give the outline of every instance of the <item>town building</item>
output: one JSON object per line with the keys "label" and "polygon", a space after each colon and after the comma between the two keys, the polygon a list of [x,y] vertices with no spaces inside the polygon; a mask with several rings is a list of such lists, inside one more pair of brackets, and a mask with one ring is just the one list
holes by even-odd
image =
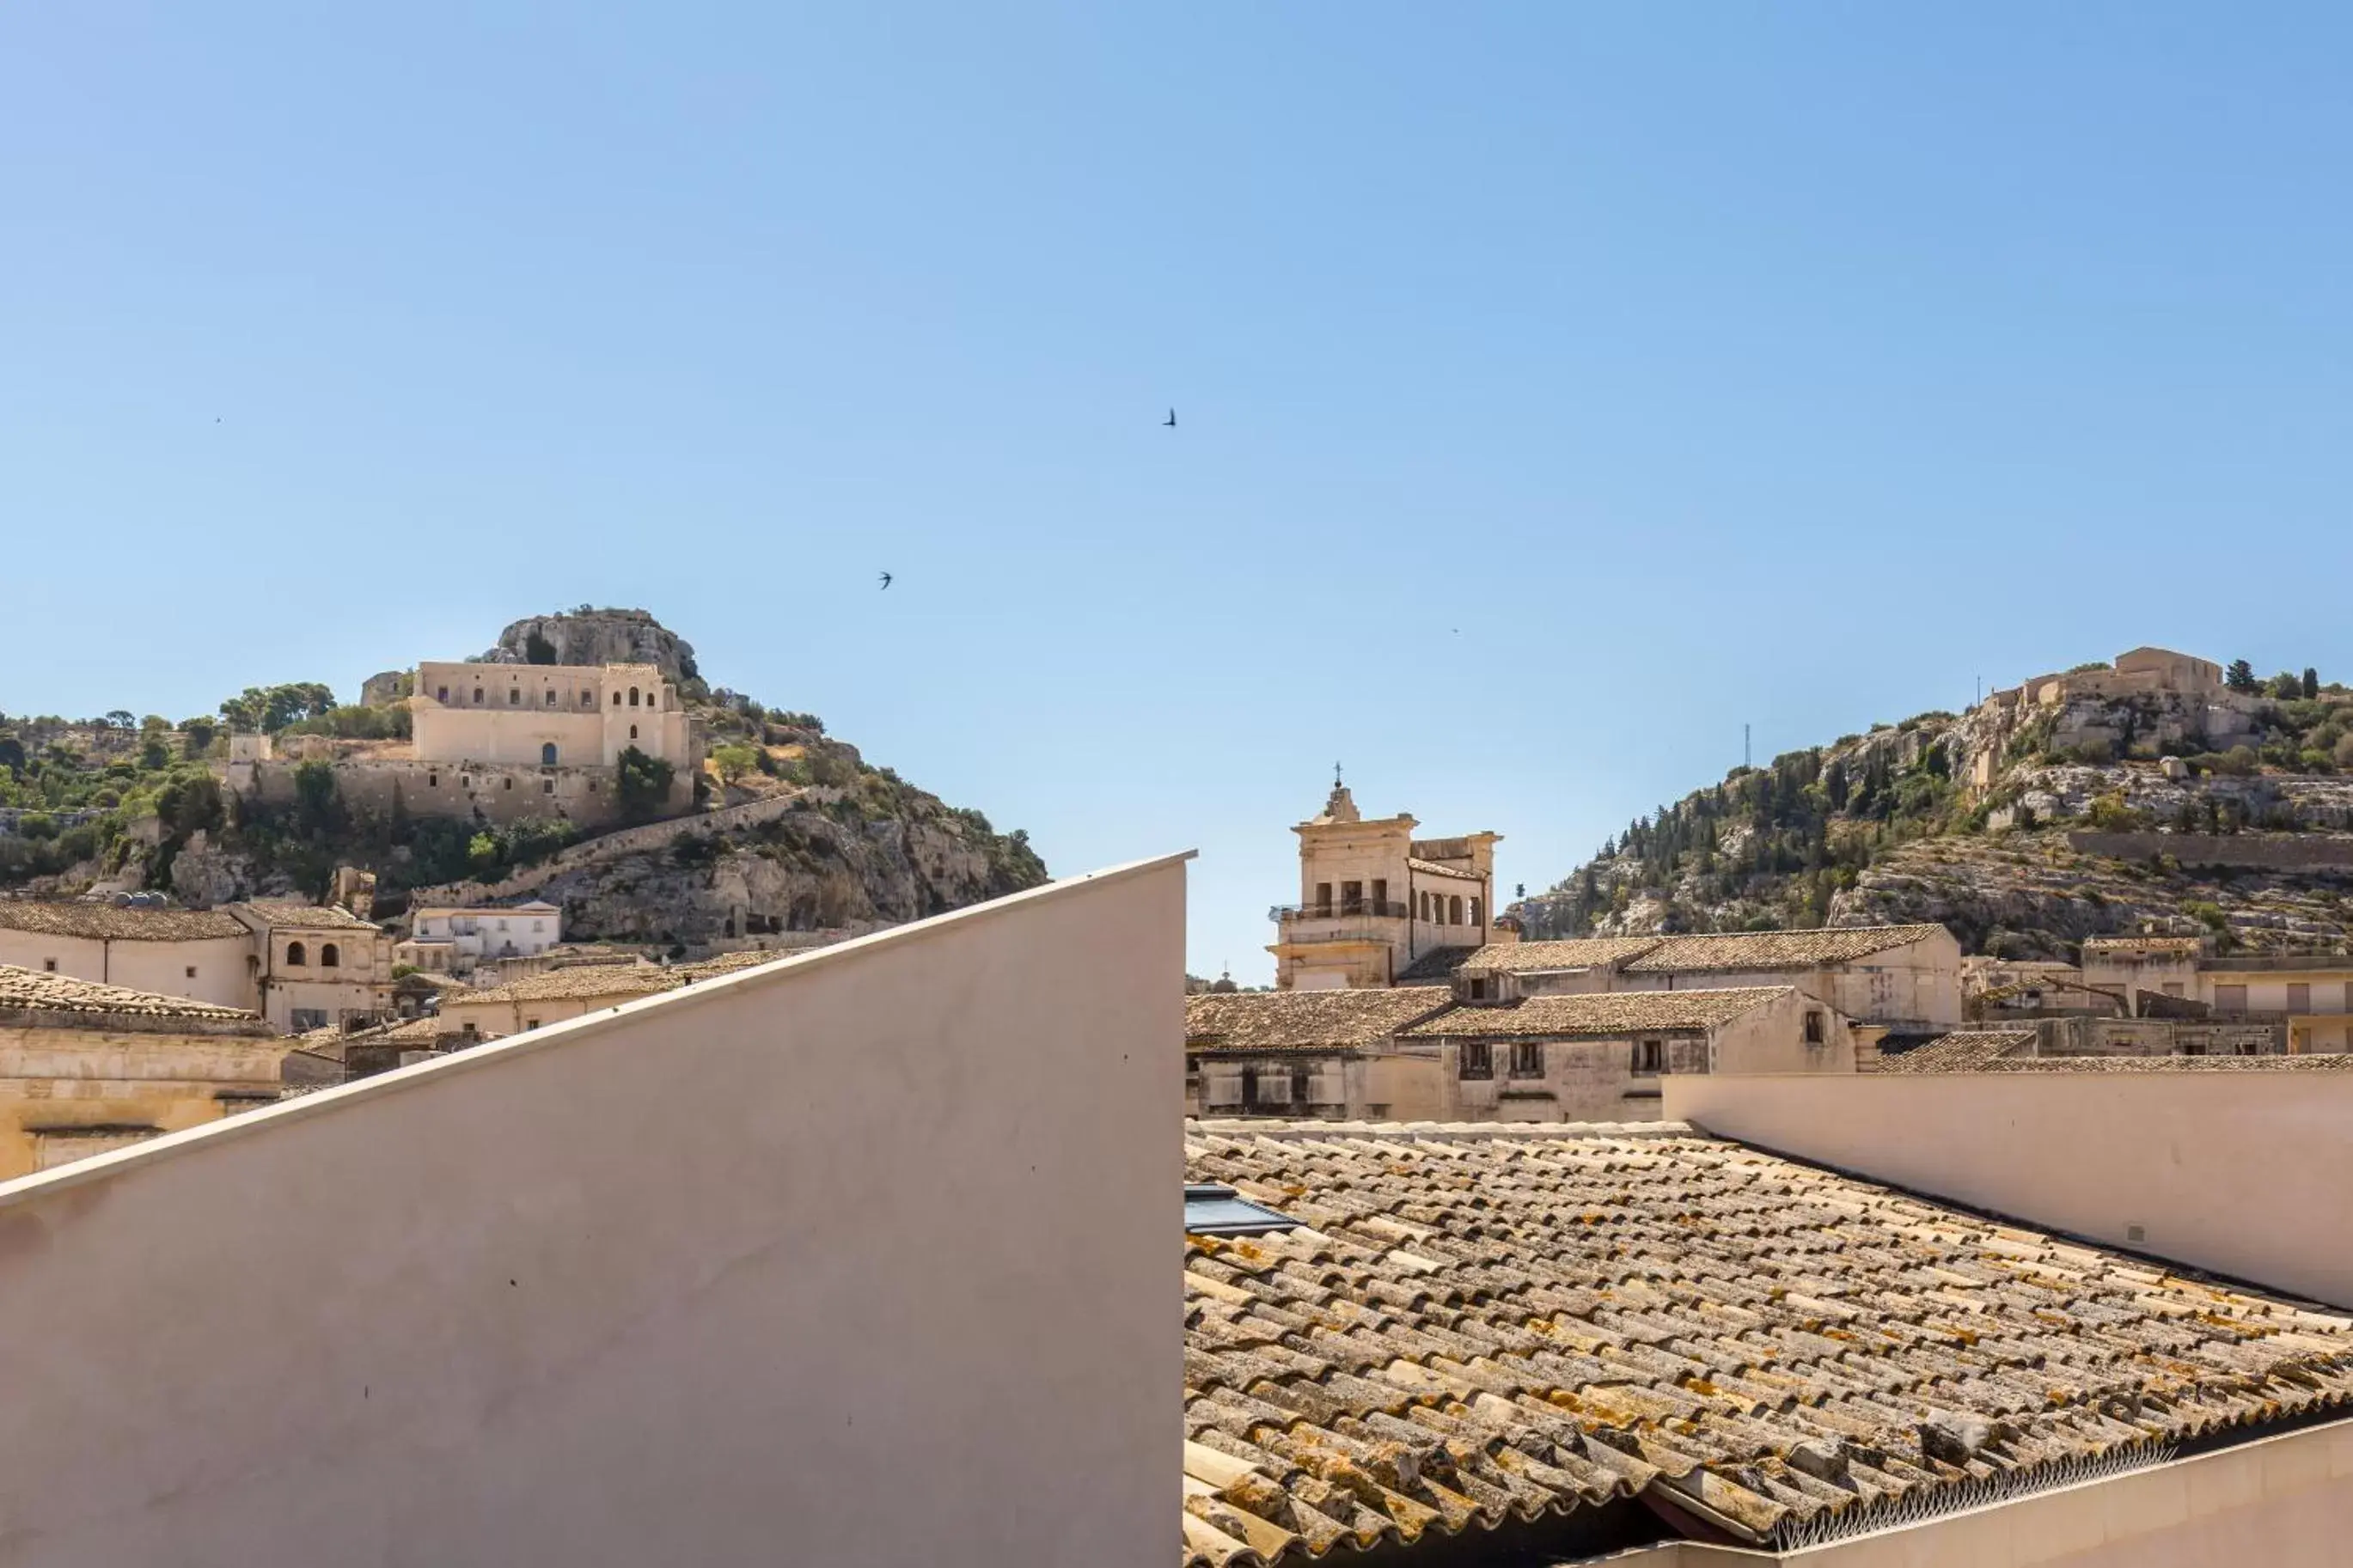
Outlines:
{"label": "town building", "polygon": [[1189,1114],[1359,1121],[1655,1121],[1662,1078],[1670,1073],[1855,1072],[1859,1032],[1837,1011],[1792,985],[1670,992],[1562,992],[1464,1000],[1477,979],[1452,986],[1198,994],[1187,998],[1187,1107]]}
{"label": "town building", "polygon": [[268,736],[231,735],[223,776],[227,788],[245,798],[280,806],[297,800],[301,763],[321,761],[331,769],[337,794],[349,807],[389,815],[458,816],[501,826],[530,819],[560,819],[596,831],[624,820],[619,763],[631,749],[671,770],[666,795],[640,806],[664,817],[692,810],[704,740],[675,686],[652,664],[571,666],[427,661],[417,666],[414,693],[406,699],[412,737],[406,744],[371,744],[357,748],[322,737],[299,737],[301,756],[280,755]]}
{"label": "town building", "polygon": [[510,984],[444,995],[438,1015],[442,1032],[470,1041],[492,1039],[586,1016],[676,987],[681,981],[672,970],[657,964],[642,963],[582,965],[551,971]]}
{"label": "town building", "polygon": [[1987,720],[1970,753],[1968,777],[1974,787],[1987,788],[2000,773],[2011,742],[2029,726],[2047,727],[2046,744],[2060,748],[2105,747],[2119,752],[2136,741],[2157,747],[2193,745],[2220,751],[2255,735],[2263,705],[2258,698],[2227,689],[2219,664],[2171,650],[2145,647],[2120,655],[2110,664],[2034,677],[2017,687],[1990,692],[1977,709]]}
{"label": "town building", "polygon": [[86,981],[60,973],[0,964],[0,1180],[11,1179],[206,1122],[280,1098],[290,1045],[252,1012],[212,1003]]}
{"label": "town building", "polygon": [[1509,1001],[1458,1005],[1407,1026],[1399,1034],[1401,1047],[1438,1046],[1440,1073],[1451,1090],[1444,1120],[1466,1121],[1640,1121],[1658,1119],[1663,1079],[1672,1074],[1850,1073],[1856,1071],[1856,1044],[1848,1021],[1821,1001],[1789,984],[1707,990],[1537,994]]}
{"label": "town building", "polygon": [[1400,1050],[1399,1031],[1454,1005],[1454,993],[1444,985],[1392,988],[1206,993],[1187,996],[1186,1009],[1187,1114],[1413,1121],[1449,1119],[1451,1100],[1437,1049]]}
{"label": "town building", "polygon": [[575,666],[424,661],[417,667],[414,695],[410,699],[413,756],[417,763],[531,768],[581,767],[614,768],[630,747],[684,773],[699,763],[691,727],[677,689],[652,663]]}
{"label": "town building", "polygon": [[563,943],[561,906],[535,899],[519,905],[491,907],[420,907],[410,911],[409,932],[395,946],[394,962],[420,970],[466,975],[486,960],[535,957]]}
{"label": "town building", "polygon": [[273,1028],[293,1035],[322,1027],[354,1028],[391,1014],[394,960],[390,936],[380,927],[336,906],[311,906],[286,900],[256,900],[227,905],[224,911],[248,928],[252,943],[258,1008]]}
{"label": "town building", "polygon": [[2154,934],[2086,939],[2081,949],[2084,984],[2116,998],[2119,1012],[2127,1018],[2183,1018],[2275,1026],[2287,1055],[2353,1051],[2353,955],[2336,953],[2217,955],[2208,937]]}
{"label": "town building", "polygon": [[1959,980],[1961,952],[1957,940],[1941,924],[1675,935],[1624,963],[1618,973],[1623,989],[1698,989],[1727,986],[1792,985],[1858,1023],[1868,1023],[1895,1039],[1932,1037],[1957,1027],[1963,1020]]}
{"label": "town building", "polygon": [[392,950],[383,929],[340,908],[259,900],[208,910],[120,906],[105,902],[0,900],[0,963],[257,1013],[280,1033],[295,1034],[322,1026],[355,1027],[386,1013],[391,1006]]}
{"label": "town building", "polygon": [[105,902],[0,899],[0,964],[245,1011],[258,1011],[259,957],[250,927],[224,910],[124,907]]}
{"label": "town building", "polygon": [[1509,938],[1498,926],[1493,894],[1493,847],[1502,836],[1485,831],[1450,838],[1417,839],[1411,815],[1364,820],[1348,789],[1336,781],[1322,813],[1293,828],[1300,839],[1300,902],[1272,910],[1279,936],[1269,951],[1277,958],[1276,988],[1284,991],[1388,986],[1426,953],[1442,947],[1475,947]]}
{"label": "town building", "polygon": [[502,1037],[592,1014],[643,997],[778,962],[785,954],[748,949],[688,963],[660,964],[642,962],[578,963],[552,968],[496,986],[460,990],[442,995],[438,1014],[438,1032],[463,1044]]}

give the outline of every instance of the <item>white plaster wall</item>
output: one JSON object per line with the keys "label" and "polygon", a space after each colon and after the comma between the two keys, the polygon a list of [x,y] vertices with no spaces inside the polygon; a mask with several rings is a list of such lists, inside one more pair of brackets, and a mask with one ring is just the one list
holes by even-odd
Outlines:
{"label": "white plaster wall", "polygon": [[2176,1072],[1669,1077],[1663,1112],[1724,1136],[2086,1237],[2353,1309],[2353,1072],[2183,1070]]}
{"label": "white plaster wall", "polygon": [[1182,1159],[1168,1113],[1181,1093],[1184,867],[1166,859],[1045,889],[799,956],[0,1187],[0,1562],[18,1565],[174,1564],[177,1568],[566,1564],[1102,1564],[1154,1560],[1175,1548],[1181,1330],[1176,1232]]}
{"label": "white plaster wall", "polygon": [[93,939],[58,936],[0,928],[0,963],[42,973],[53,958],[59,974],[132,989],[249,1009],[258,1008],[258,990],[248,956],[258,954],[257,945],[242,935],[185,942],[100,941]]}

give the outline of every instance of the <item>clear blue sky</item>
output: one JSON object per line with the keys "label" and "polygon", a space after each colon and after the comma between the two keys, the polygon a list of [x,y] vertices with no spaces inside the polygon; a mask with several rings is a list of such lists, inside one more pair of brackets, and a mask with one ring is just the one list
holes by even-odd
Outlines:
{"label": "clear blue sky", "polygon": [[2348,676],[2346,496],[2353,470],[2351,13],[2327,5],[660,5],[88,4],[0,14],[0,614],[10,630],[0,710],[192,713],[250,682],[321,678],[348,695],[371,670],[480,650],[515,616],[586,602],[646,605],[692,640],[714,679],[822,716],[875,761],[1032,836],[1058,871],[1194,845],[1192,967],[1264,977],[1265,909],[1294,888],[1291,824],[1316,806],[1338,757],[1367,811],[1411,810],[1434,832],[1498,829],[1504,883],[1548,884],[1631,815],[1721,774],[1752,721],[1759,758],[2144,641]]}

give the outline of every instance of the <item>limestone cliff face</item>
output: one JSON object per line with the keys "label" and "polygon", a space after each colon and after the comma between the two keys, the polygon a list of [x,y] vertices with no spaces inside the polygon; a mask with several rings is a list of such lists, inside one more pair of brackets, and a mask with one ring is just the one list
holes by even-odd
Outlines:
{"label": "limestone cliff face", "polygon": [[507,626],[494,647],[480,656],[480,662],[593,665],[610,663],[649,663],[659,666],[667,679],[681,684],[699,676],[691,646],[640,609],[582,609],[577,611],[533,616]]}
{"label": "limestone cliff face", "polygon": [[664,847],[565,871],[547,881],[537,895],[563,903],[568,937],[694,948],[732,938],[782,931],[869,927],[923,918],[1039,884],[1045,869],[1022,842],[977,827],[966,815],[936,806],[871,816],[853,802],[808,806],[745,832],[704,838],[685,836]]}
{"label": "limestone cliff face", "polygon": [[2260,952],[2338,946],[2353,932],[2353,690],[2333,687],[2309,699],[2243,694],[2196,704],[2167,696],[2079,697],[2020,716],[1988,705],[1961,717],[1936,712],[1736,772],[1615,836],[1591,861],[1515,909],[1529,938],[1922,921],[1946,924],[1969,951],[2018,958],[2070,958],[2085,937],[2152,929],[2212,936],[2226,951]]}

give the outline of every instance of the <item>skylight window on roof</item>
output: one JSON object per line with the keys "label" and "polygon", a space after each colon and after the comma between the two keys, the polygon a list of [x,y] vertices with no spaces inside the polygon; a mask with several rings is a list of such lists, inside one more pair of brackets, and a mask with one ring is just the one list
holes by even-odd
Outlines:
{"label": "skylight window on roof", "polygon": [[1241,1198],[1231,1187],[1217,1184],[1187,1184],[1185,1188],[1185,1228],[1187,1234],[1224,1237],[1251,1236],[1283,1231],[1299,1226],[1301,1222],[1278,1211]]}

